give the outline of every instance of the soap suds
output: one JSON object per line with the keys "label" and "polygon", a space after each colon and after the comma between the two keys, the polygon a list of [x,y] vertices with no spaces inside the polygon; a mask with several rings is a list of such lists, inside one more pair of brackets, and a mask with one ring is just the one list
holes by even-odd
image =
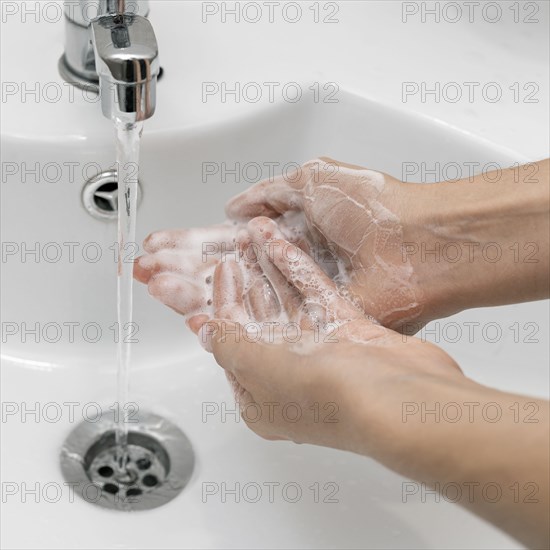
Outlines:
{"label": "soap suds", "polygon": [[[300,327],[318,327],[328,323],[344,324],[358,318],[372,318],[384,325],[417,319],[422,309],[412,264],[402,258],[403,229],[397,216],[382,203],[385,186],[385,176],[376,172],[338,166],[338,184],[318,180],[305,164],[301,181],[290,183],[280,177],[269,183],[262,182],[229,202],[228,213],[237,219],[210,228],[164,231],[153,234],[145,243],[145,248],[151,255],[139,259],[140,268],[150,274],[150,291],[160,300],[184,314],[192,325],[192,318],[228,318],[241,323],[275,321],[281,323],[297,322]],[[176,298],[173,293],[187,293],[187,298]]]}

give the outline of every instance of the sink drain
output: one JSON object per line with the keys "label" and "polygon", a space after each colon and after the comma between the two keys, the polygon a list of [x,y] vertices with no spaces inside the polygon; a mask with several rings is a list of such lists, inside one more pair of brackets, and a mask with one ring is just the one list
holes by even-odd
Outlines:
{"label": "sink drain", "polygon": [[[82,193],[82,202],[86,210],[93,216],[100,219],[110,219],[114,220],[118,218],[118,179],[116,170],[107,170],[89,179],[85,184]],[[138,182],[137,196],[139,205],[142,195],[142,191],[140,183]]]}
{"label": "sink drain", "polygon": [[107,508],[125,510],[144,510],[161,506],[179,494],[189,481],[194,467],[194,454],[189,440],[181,430],[165,419],[150,413],[140,413],[140,421],[129,427],[127,451],[124,464],[119,464],[115,438],[115,425],[113,411],[100,416],[98,422],[84,421],[71,432],[62,449],[61,456],[61,467],[64,478],[84,500]]}

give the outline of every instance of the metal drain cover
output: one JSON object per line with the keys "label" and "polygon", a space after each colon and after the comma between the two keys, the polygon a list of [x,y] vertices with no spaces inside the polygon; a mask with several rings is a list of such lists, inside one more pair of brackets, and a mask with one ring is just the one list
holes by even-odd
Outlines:
{"label": "metal drain cover", "polygon": [[[118,217],[118,176],[116,170],[108,170],[96,175],[88,180],[85,184],[83,188],[81,197],[83,205],[87,212],[96,218],[106,220],[116,220]],[[137,193],[138,206],[142,198],[142,191],[141,184],[138,180]]]}
{"label": "metal drain cover", "polygon": [[76,493],[86,501],[108,508],[123,510],[142,510],[155,508],[164,504],[179,494],[189,481],[194,468],[194,454],[189,440],[181,430],[165,419],[151,413],[140,413],[139,423],[129,426],[126,462],[123,466],[117,463],[117,451],[115,443],[115,426],[113,410],[101,416],[97,422],[84,421],[75,428],[64,443],[61,454],[61,467],[64,478],[73,486]]}

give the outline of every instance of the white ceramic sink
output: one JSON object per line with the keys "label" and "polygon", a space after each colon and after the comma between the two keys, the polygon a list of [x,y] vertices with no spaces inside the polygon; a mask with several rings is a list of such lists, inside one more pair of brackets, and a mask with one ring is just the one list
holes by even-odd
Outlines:
{"label": "white ceramic sink", "polygon": [[[494,162],[503,167],[518,161],[518,157],[438,123],[397,111],[341,91],[338,104],[276,105],[251,117],[186,131],[143,132],[140,178],[144,196],[138,212],[138,244],[153,230],[185,226],[199,226],[223,221],[226,200],[261,178],[268,176],[270,169],[278,173],[322,154],[379,170],[401,178],[406,170],[410,182],[435,177],[422,175],[419,167],[454,175],[456,164],[467,176],[469,163],[479,163],[479,169]],[[11,136],[4,137],[2,147],[6,159],[14,159],[18,166],[39,167],[43,174],[61,174],[59,181],[34,183],[32,174],[23,184],[21,172],[5,175],[3,225],[5,248],[5,273],[2,284],[2,300],[5,319],[18,324],[6,338],[4,353],[27,359],[69,364],[76,360],[95,365],[111,361],[114,335],[116,285],[114,245],[116,238],[116,223],[95,219],[85,212],[80,201],[85,174],[94,174],[99,166],[104,170],[115,164],[112,137],[109,132],[84,141],[70,137],[34,143]],[[154,365],[178,358],[194,344],[178,316],[149,299],[144,287],[136,290],[135,320],[138,326],[135,366]],[[68,323],[74,324],[74,343],[67,346],[51,344],[60,336],[60,343],[71,339]],[[41,334],[24,336],[24,331],[35,327],[32,320],[40,323]],[[74,175],[66,168],[74,162]],[[229,172],[240,166],[238,176]]]}
{"label": "white ceramic sink", "polygon": [[[198,464],[190,485],[171,503],[154,511],[126,514],[106,511],[65,495],[56,504],[11,496],[3,506],[3,544],[12,548],[198,548],[350,547],[359,548],[495,548],[518,547],[515,542],[467,512],[447,502],[402,502],[402,478],[368,459],[328,449],[262,441],[247,430],[243,423],[217,413],[203,418],[205,411],[232,405],[231,395],[221,370],[197,344],[179,316],[151,299],[143,286],[135,289],[135,319],[139,326],[139,343],[134,346],[131,398],[141,407],[168,417],[185,430],[195,447]],[[203,184],[202,163],[277,163],[303,162],[321,154],[401,176],[401,161],[435,163],[497,162],[504,166],[523,159],[442,124],[396,111],[351,94],[343,94],[339,103],[304,106],[279,105],[247,118],[189,131],[145,132],[142,147],[142,181],[144,195],[139,212],[139,240],[154,229],[214,223],[223,219],[223,203],[252,182],[212,177]],[[115,320],[115,263],[107,253],[115,238],[115,224],[92,219],[80,204],[81,180],[50,185],[23,185],[14,179],[3,185],[3,236],[5,242],[97,242],[105,253],[101,262],[63,261],[56,263],[8,260],[4,265],[2,296],[4,322],[99,323],[105,335],[97,344],[63,337],[58,343],[23,343],[17,335],[6,339],[2,369],[4,402],[35,404],[76,402],[76,420],[81,420],[85,405],[94,401],[108,408],[115,399],[114,348],[110,326]],[[482,325],[497,320],[504,328],[504,337],[495,345],[484,341],[443,343],[472,377],[505,389],[545,395],[548,323],[546,303],[465,312],[452,321],[478,320]],[[63,484],[58,465],[58,449],[73,425],[65,412],[57,423],[22,421],[20,413],[9,417],[2,430],[2,473],[4,481]],[[93,159],[106,167],[114,160],[109,134],[102,140],[82,142],[71,137],[51,143],[3,136],[4,158],[37,162]],[[261,501],[235,503],[229,495],[223,503],[220,493],[205,498],[205,488],[266,483],[298,483],[304,494],[299,503],[289,503],[276,493],[272,504],[266,489]],[[537,322],[539,344],[515,344],[509,324]],[[337,503],[314,503],[312,484],[337,483]],[[529,372],[520,362],[526,352],[530,358]]]}
{"label": "white ceramic sink", "polygon": [[[328,449],[261,440],[232,416],[206,412],[233,408],[232,395],[221,370],[199,346],[178,315],[150,298],[145,287],[136,286],[134,312],[139,331],[133,353],[131,397],[141,408],[165,416],[184,430],[195,448],[197,463],[191,482],[175,500],[156,510],[127,514],[101,509],[72,496],[59,471],[59,450],[69,431],[99,404],[106,410],[116,401],[115,348],[111,327],[116,320],[116,267],[112,251],[117,225],[92,218],[81,205],[84,166],[108,168],[115,162],[112,125],[101,117],[99,105],[66,96],[58,103],[10,103],[9,122],[2,126],[2,161],[18,168],[18,174],[2,173],[2,238],[7,256],[2,261],[1,291],[3,334],[1,375],[3,410],[1,441],[2,493],[1,546],[15,549],[62,548],[66,549],[129,548],[520,548],[514,540],[459,507],[429,495],[403,500],[404,479],[367,458]],[[156,229],[211,224],[222,220],[225,201],[253,183],[254,165],[277,165],[274,171],[324,155],[403,177],[403,163],[423,163],[428,170],[457,163],[466,175],[467,163],[510,165],[525,158],[445,124],[340,89],[337,103],[280,103],[235,109],[235,116],[216,123],[186,127],[181,119],[191,103],[177,101],[182,90],[192,98],[191,82],[210,79],[205,68],[190,68],[190,47],[181,47],[169,17],[159,17],[176,2],[165,2],[158,8],[156,23],[166,76],[159,84],[159,110],[143,131],[141,176],[143,199],[138,212],[138,241]],[[504,389],[548,398],[548,302],[469,311],[431,326],[424,334],[448,350],[471,378]],[[3,78],[62,83],[55,70],[63,39],[63,25],[32,25],[7,25],[2,38],[3,51],[19,43],[22,31],[40,41],[40,55],[19,64],[3,53]],[[196,15],[189,40],[199,43],[203,32],[218,33],[217,27],[200,27],[200,3],[181,2],[176,9]],[[204,163],[232,169],[237,162],[250,168],[238,178],[216,174],[203,180]],[[22,163],[32,170],[37,162],[56,182],[21,180]],[[229,491],[238,484],[260,486],[262,494],[256,503],[252,489],[236,502],[233,493],[222,498],[222,486]],[[479,336],[484,326],[497,322],[503,335],[493,343]],[[464,333],[455,343],[444,339],[450,323],[457,323]],[[479,322],[477,336],[469,342],[465,322]],[[89,323],[87,337],[94,340],[97,325],[103,334],[96,343],[87,342],[81,330]],[[38,242],[39,261],[28,253],[22,262],[22,247],[34,248]],[[85,246],[90,258],[99,249],[103,257],[95,263],[82,258]],[[55,254],[57,243],[63,251],[59,261],[48,262],[44,255]],[[31,333],[22,338],[23,323],[29,331],[39,324],[40,341]],[[75,243],[73,262],[64,243]],[[38,406],[38,418],[21,413]],[[381,43],[382,29],[370,29]],[[303,496],[293,504],[296,486]],[[320,487],[320,503],[311,487]],[[179,75],[177,62],[188,63]],[[69,323],[74,327],[74,339],[70,342]],[[37,487],[38,495],[22,494]],[[69,401],[74,408],[74,418],[69,415]]]}

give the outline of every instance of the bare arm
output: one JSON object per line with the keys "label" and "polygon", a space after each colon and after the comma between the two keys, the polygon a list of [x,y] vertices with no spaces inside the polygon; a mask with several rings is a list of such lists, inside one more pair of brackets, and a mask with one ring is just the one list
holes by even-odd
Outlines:
{"label": "bare arm", "polygon": [[413,196],[419,210],[409,217],[403,245],[403,260],[409,259],[415,267],[420,286],[425,289],[428,317],[436,318],[452,314],[468,308],[509,304],[548,298],[550,290],[549,282],[550,188],[549,174],[550,160],[481,175],[470,179],[426,185],[418,184],[403,184],[401,208],[406,209]]}

